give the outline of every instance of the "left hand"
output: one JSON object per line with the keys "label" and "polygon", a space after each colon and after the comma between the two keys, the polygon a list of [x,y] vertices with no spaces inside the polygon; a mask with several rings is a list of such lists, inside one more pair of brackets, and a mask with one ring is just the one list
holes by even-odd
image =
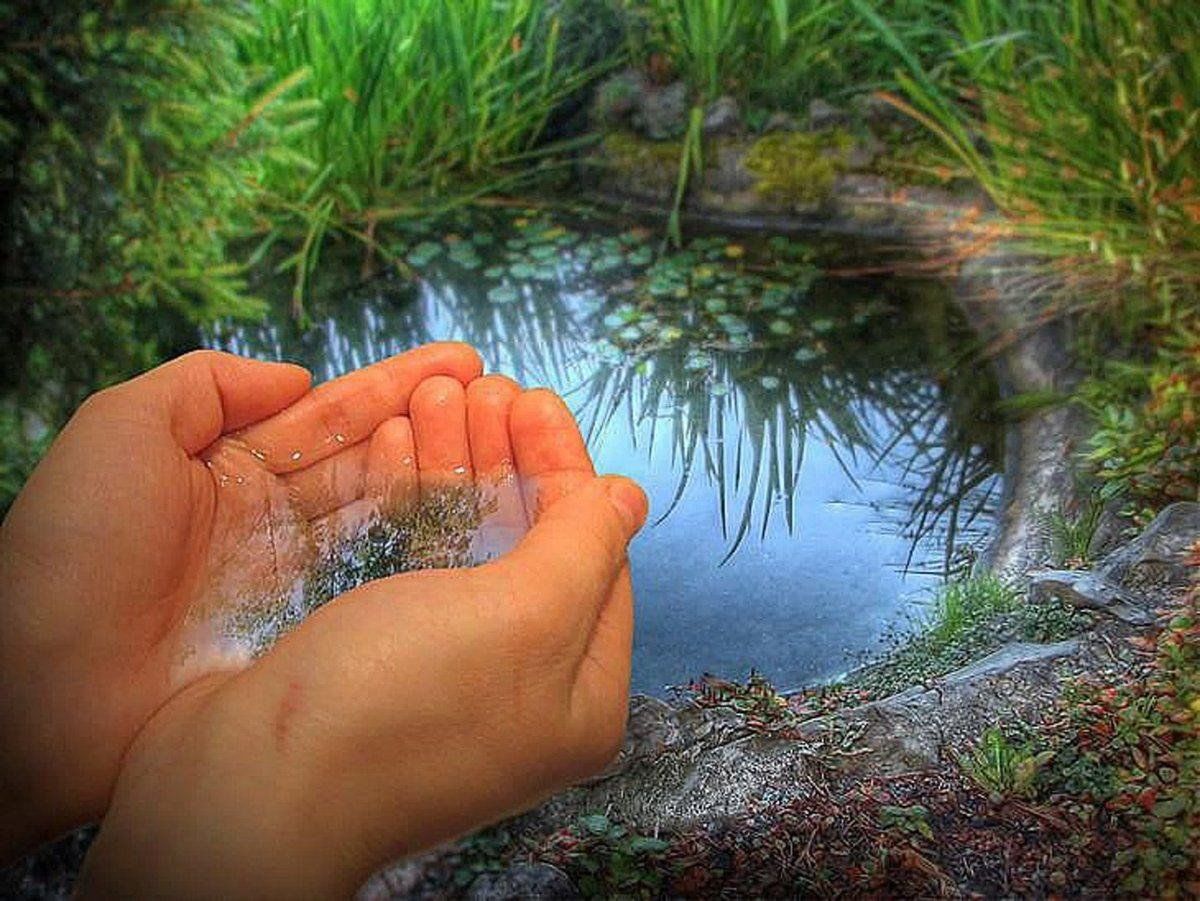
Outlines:
{"label": "left hand", "polygon": [[312,473],[344,467],[338,460],[365,465],[365,453],[378,429],[406,412],[415,386],[437,374],[465,384],[481,372],[478,354],[463,344],[433,344],[392,358],[309,391],[309,374],[298,366],[258,362],[211,351],[194,352],[89,398],[66,426],[17,499],[0,530],[0,814],[0,860],[105,812],[123,758],[136,735],[204,666],[186,672],[177,665],[198,608],[211,601],[212,587],[241,562],[258,558],[278,572],[293,564],[263,545],[268,526],[279,516],[279,496],[295,497],[305,517],[330,514],[327,480]]}

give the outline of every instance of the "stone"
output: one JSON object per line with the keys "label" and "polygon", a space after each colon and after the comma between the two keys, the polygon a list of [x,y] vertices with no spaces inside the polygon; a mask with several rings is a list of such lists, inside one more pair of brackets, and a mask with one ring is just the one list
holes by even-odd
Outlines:
{"label": "stone", "polygon": [[1043,570],[1030,573],[1029,595],[1031,602],[1040,603],[1056,597],[1076,608],[1102,611],[1133,625],[1148,625],[1154,621],[1153,616],[1140,605],[1136,597],[1098,572],[1082,570]]}
{"label": "stone", "polygon": [[688,110],[688,94],[686,84],[682,81],[676,81],[664,87],[649,86],[641,95],[638,108],[633,114],[632,120],[635,127],[644,136],[653,140],[665,140],[678,137],[686,131]]}
{"label": "stone", "polygon": [[875,93],[856,95],[851,102],[851,107],[865,123],[874,128],[886,129],[899,128],[905,130],[917,130],[920,126],[917,122],[894,105]]}
{"label": "stone", "polygon": [[1200,502],[1177,502],[1163,509],[1144,531],[1129,544],[1109,555],[1097,569],[1105,578],[1125,586],[1170,588],[1183,586],[1194,576],[1196,568],[1188,563],[1192,550],[1200,540]]}
{"label": "stone", "polygon": [[845,155],[844,160],[846,166],[852,170],[858,170],[869,169],[878,157],[883,153],[886,148],[884,144],[870,132],[866,132],[863,136],[857,138],[852,146]]}
{"label": "stone", "polygon": [[627,123],[640,107],[643,97],[650,86],[648,78],[638,70],[630,68],[615,74],[600,84],[595,91],[589,117],[594,126],[609,128]]}
{"label": "stone", "polygon": [[798,131],[802,130],[801,123],[794,117],[786,112],[776,111],[769,116],[763,126],[762,131],[764,134],[781,131],[790,132]]}
{"label": "stone", "polygon": [[474,880],[466,896],[469,901],[559,901],[581,897],[567,876],[560,870],[548,864],[518,864],[500,872],[482,874]]}
{"label": "stone", "polygon": [[702,127],[703,135],[710,136],[732,134],[740,132],[742,124],[740,109],[736,100],[728,95],[723,95],[709,105],[705,111]]}
{"label": "stone", "polygon": [[827,130],[837,127],[843,127],[851,123],[851,116],[845,111],[817,97],[810,103],[808,113],[808,129],[815,131]]}

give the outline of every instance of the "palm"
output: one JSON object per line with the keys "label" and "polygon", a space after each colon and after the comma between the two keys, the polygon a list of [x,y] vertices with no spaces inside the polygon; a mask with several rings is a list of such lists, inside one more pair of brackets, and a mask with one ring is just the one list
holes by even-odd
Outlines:
{"label": "palm", "polygon": [[365,489],[366,452],[376,434],[390,434],[415,385],[440,372],[464,382],[479,374],[478,356],[462,345],[432,345],[307,392],[307,376],[295,369],[261,367],[218,354],[182,360],[92,399],[63,432],[4,522],[0,575],[5,628],[0,630],[0,678],[13,689],[0,698],[0,727],[4,734],[0,793],[19,797],[25,785],[40,785],[51,772],[71,820],[93,817],[103,811],[124,750],[151,714],[185,683],[205,670],[186,664],[192,627],[232,577],[251,578],[268,570],[281,579],[298,560],[281,551],[261,554],[279,523],[312,522],[337,511],[338,485],[356,484],[359,497]]}

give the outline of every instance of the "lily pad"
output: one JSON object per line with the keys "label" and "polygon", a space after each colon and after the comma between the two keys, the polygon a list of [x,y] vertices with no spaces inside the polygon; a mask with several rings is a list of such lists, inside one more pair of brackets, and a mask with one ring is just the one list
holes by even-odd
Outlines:
{"label": "lily pad", "polygon": [[516,289],[510,285],[504,284],[492,288],[487,293],[487,297],[492,303],[501,304],[505,304],[512,303],[519,299],[519,295]]}
{"label": "lily pad", "polygon": [[833,331],[836,326],[836,322],[832,319],[824,317],[820,317],[811,321],[810,325],[814,332],[824,334]]}
{"label": "lily pad", "polygon": [[429,241],[422,241],[410,250],[406,257],[407,262],[414,267],[422,267],[427,265],[435,258],[441,254],[443,249],[440,243]]}

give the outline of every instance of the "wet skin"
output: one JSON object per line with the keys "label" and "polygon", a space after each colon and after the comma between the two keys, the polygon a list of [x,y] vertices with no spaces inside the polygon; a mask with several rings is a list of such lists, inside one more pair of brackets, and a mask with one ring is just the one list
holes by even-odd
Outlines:
{"label": "wet skin", "polygon": [[[0,562],[0,675],[7,687],[0,707],[3,849],[9,855],[76,823],[107,814],[83,879],[90,894],[323,895],[348,893],[376,865],[513,812],[601,766],[615,751],[623,731],[633,610],[624,547],[645,517],[645,496],[625,479],[597,479],[572,417],[555,395],[479,374],[479,358],[463,345],[431,345],[310,390],[304,370],[208,352],[190,355],[90,400],[60,437],[5,521]],[[475,478],[496,486],[515,533],[533,525],[511,554],[470,570],[411,573],[367,584],[327,605],[252,665],[231,669],[178,665],[209,586],[243,547],[254,545],[280,491],[310,520],[335,524],[358,505]]]}

